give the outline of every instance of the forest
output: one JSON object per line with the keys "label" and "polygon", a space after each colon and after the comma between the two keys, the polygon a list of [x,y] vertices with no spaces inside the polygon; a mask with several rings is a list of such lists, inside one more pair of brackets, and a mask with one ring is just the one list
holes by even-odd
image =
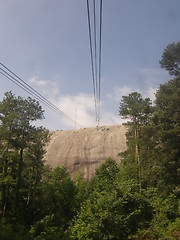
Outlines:
{"label": "forest", "polygon": [[96,240],[106,240],[111,239],[116,240],[147,240],[154,239],[167,240],[180,239],[180,125],[180,42],[170,44],[165,48],[159,65],[170,73],[171,79],[167,82],[160,85],[155,95],[154,103],[148,98],[144,99],[140,93],[136,92],[123,96],[119,106],[119,115],[128,120],[126,124],[128,128],[127,137],[127,150],[120,154],[121,161],[119,165],[111,158],[105,159],[104,163],[97,169],[94,177],[88,182],[82,180],[81,174],[77,173],[75,181],[71,180],[69,172],[62,166],[52,169],[44,163],[43,156],[45,152],[44,147],[49,140],[49,131],[43,127],[34,126],[35,121],[44,118],[44,111],[38,102],[30,97],[25,99],[10,92],[6,92],[3,99],[0,103],[0,240],[7,240]]}

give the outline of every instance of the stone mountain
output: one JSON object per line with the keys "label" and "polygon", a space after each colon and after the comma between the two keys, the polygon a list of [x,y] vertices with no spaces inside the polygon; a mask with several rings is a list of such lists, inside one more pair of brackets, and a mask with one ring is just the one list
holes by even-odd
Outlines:
{"label": "stone mountain", "polygon": [[126,138],[125,134],[128,129],[123,125],[118,125],[116,126],[104,126],[93,128],[87,128],[75,130],[56,131],[52,133],[50,141],[46,149],[45,160],[48,164],[54,168],[59,165],[63,165],[67,168],[71,175],[71,178],[74,179],[77,172],[80,171],[84,180],[89,180],[95,173],[97,167],[109,157],[113,158],[118,164],[120,162],[120,158],[117,153],[123,152],[126,148]]}

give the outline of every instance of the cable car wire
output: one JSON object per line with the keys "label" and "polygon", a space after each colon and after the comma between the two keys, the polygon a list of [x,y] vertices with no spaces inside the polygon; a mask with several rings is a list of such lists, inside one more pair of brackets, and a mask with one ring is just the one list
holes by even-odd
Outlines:
{"label": "cable car wire", "polygon": [[[31,95],[37,100],[42,103],[49,108],[58,114],[63,118],[74,123],[75,121],[61,110],[58,108],[52,103],[47,99],[39,93],[33,88],[18,76],[7,67],[4,64],[0,63],[0,65],[3,67],[0,67],[0,73],[8,79],[14,83],[25,91]],[[75,122],[81,127],[82,127],[79,123]],[[3,69],[4,67],[5,69],[5,70]]]}
{"label": "cable car wire", "polygon": [[93,86],[94,101],[95,103],[95,109],[96,119],[97,117],[97,111],[96,98],[96,94],[95,79],[94,67],[93,54],[92,42],[91,31],[91,27],[90,16],[89,1],[87,0],[87,9],[88,21],[89,37],[90,49],[91,65],[92,74]]}
{"label": "cable car wire", "polygon": [[[89,38],[90,48],[91,66],[92,74],[93,86],[93,90],[95,106],[95,112],[97,125],[99,125],[100,115],[100,109],[101,89],[101,65],[102,59],[101,61],[102,43],[102,0],[100,1],[99,12],[99,22],[98,20],[99,26],[98,30],[99,32],[99,46],[98,44],[99,49],[97,53],[97,29],[96,24],[97,26],[96,17],[96,2],[97,1],[93,0],[93,15],[92,19],[94,28],[93,30],[95,31],[92,31],[91,26],[90,7],[89,0],[87,0],[87,14],[88,20]],[[94,33],[94,41],[92,41],[92,36]],[[92,46],[93,44],[94,42],[94,47]],[[97,61],[97,57],[98,55],[98,59]],[[94,54],[93,52],[94,49]]]}
{"label": "cable car wire", "polygon": [[99,99],[98,104],[99,102],[99,121],[100,119],[100,107],[101,91],[101,58],[102,52],[101,54],[102,50],[102,0],[101,0],[100,5],[100,33],[99,48]]}
{"label": "cable car wire", "polygon": [[98,87],[97,82],[98,84],[97,79],[97,54],[96,39],[96,7],[95,0],[93,0],[93,8],[94,12],[93,10],[94,18],[94,45],[95,59],[95,74],[96,88],[96,94],[97,96],[97,91]]}

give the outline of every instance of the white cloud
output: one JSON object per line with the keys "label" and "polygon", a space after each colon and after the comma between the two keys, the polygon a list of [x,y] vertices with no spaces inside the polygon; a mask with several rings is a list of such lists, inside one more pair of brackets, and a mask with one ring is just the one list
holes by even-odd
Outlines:
{"label": "white cloud", "polygon": [[112,91],[113,92],[107,95],[109,99],[113,100],[114,101],[120,102],[122,98],[122,96],[125,96],[131,93],[131,92],[138,91],[137,89],[133,89],[125,85],[126,86],[120,87],[114,87]]}
{"label": "white cloud", "polygon": [[137,70],[142,73],[143,73],[148,76],[153,77],[154,77],[158,80],[160,80],[163,76],[163,78],[167,78],[168,77],[169,79],[169,75],[168,72],[163,69],[162,69],[158,67],[154,68],[144,68]]}
{"label": "white cloud", "polygon": [[[54,81],[38,79],[37,77],[32,77],[29,81],[29,83],[37,88],[38,88],[39,92],[59,109],[73,120],[74,121],[68,120],[68,117],[63,117],[56,115],[54,115],[51,110],[50,112],[49,110],[45,112],[46,118],[51,119],[51,120],[46,127],[50,128],[51,129],[58,128],[58,126],[61,126],[61,128],[71,128],[69,129],[75,128],[75,125],[79,128],[78,122],[82,127],[90,127],[95,126],[95,119],[94,100],[93,95],[89,94],[79,93],[75,95],[64,95],[59,97],[60,93],[60,90],[58,84]],[[59,118],[58,124],[56,124],[57,123],[56,119]],[[52,114],[55,117],[53,118],[52,119]],[[54,124],[53,125],[52,121],[56,123]]]}
{"label": "white cloud", "polygon": [[[67,95],[59,98],[53,103],[69,116],[83,127],[96,127],[95,114],[94,100],[93,95],[81,93],[79,93],[79,94],[71,96]],[[100,125],[111,125],[120,124],[125,121],[123,121],[118,115],[114,115],[113,113],[108,111],[102,106],[104,104],[101,104],[101,112]],[[66,127],[74,128],[75,127],[75,123],[70,121],[65,120],[67,119],[62,119],[63,123]],[[76,125],[78,129],[78,127],[80,126]]]}
{"label": "white cloud", "polygon": [[[71,96],[70,95],[62,96],[58,98],[53,100],[53,103],[60,109],[83,127],[88,127],[93,126],[95,125],[94,114],[94,104],[93,96],[88,94],[79,93],[79,94]],[[75,122],[69,121],[65,119],[62,119],[64,125],[74,128],[75,124]]]}
{"label": "white cloud", "polygon": [[35,76],[34,76],[27,82],[31,83],[31,85],[38,89],[41,94],[42,95],[47,98],[54,97],[52,98],[56,97],[59,91],[59,87],[57,83],[57,82],[50,80],[37,79],[39,78]]}
{"label": "white cloud", "polygon": [[149,97],[153,102],[155,99],[155,94],[160,84],[162,84],[168,81],[169,77],[169,74],[164,70],[160,68],[145,68],[143,69],[139,69],[136,73],[133,78],[133,80],[143,97]]}
{"label": "white cloud", "polygon": [[[168,73],[162,69],[158,68],[143,68],[145,69],[140,69],[134,74],[133,79],[134,84],[139,90],[141,94],[145,97],[147,97],[147,93],[148,94],[154,90],[156,91],[160,84],[162,84],[168,81],[169,77]],[[154,96],[151,95],[153,98],[154,100]]]}
{"label": "white cloud", "polygon": [[[95,114],[94,99],[92,94],[78,93],[71,95],[64,95],[60,96],[60,89],[58,83],[56,83],[60,81],[54,81],[38,79],[37,77],[32,77],[29,81],[32,85],[37,86],[40,93],[56,106],[74,121],[69,121],[65,118],[62,118],[50,110],[46,111],[46,127],[50,129],[70,129],[79,128],[78,124],[75,124],[74,120],[83,127],[95,127],[96,123],[95,118]],[[113,106],[120,102],[123,96],[125,96],[135,91],[142,94],[143,98],[148,97],[152,100],[154,100],[156,91],[160,83],[167,80],[164,73],[161,69],[142,69],[138,70],[134,76],[132,84],[130,85],[117,86],[113,87],[111,93],[107,94],[107,99],[102,99],[101,106],[101,112],[100,125],[111,125],[120,124],[125,121],[121,119],[117,112],[116,116],[113,112]]]}
{"label": "white cloud", "polygon": [[102,119],[100,123],[102,124],[100,125],[116,125],[121,124],[127,121],[126,120],[121,119],[119,115],[115,115],[111,112],[103,111],[102,114]]}
{"label": "white cloud", "polygon": [[[51,111],[52,110],[48,110],[45,112],[46,118],[46,127],[50,129],[50,130],[63,129],[72,129],[86,127],[95,127],[96,125],[95,112],[94,100],[93,95],[89,94],[79,93],[75,95],[66,95],[59,97],[49,99],[52,103],[72,119],[72,121],[66,118],[59,116]],[[108,111],[102,105],[104,104],[101,104],[101,112],[100,125],[113,125],[120,124],[123,122],[119,115],[114,115],[114,113],[110,111]]]}
{"label": "white cloud", "polygon": [[153,101],[155,98],[155,94],[160,84],[162,84],[168,80],[169,76],[167,72],[159,68],[146,68],[142,69],[138,69],[132,78],[132,83],[130,83],[130,86],[125,85],[121,86],[117,86],[112,88],[112,92],[108,94],[107,95],[108,98],[116,102],[120,102],[122,98],[122,96],[126,96],[131,93],[134,92],[139,92],[143,97],[144,98],[148,97]]}
{"label": "white cloud", "polygon": [[33,76],[30,80],[29,78],[29,83],[31,83],[40,87],[42,86],[46,86],[50,81],[41,80],[34,76],[34,78]]}
{"label": "white cloud", "polygon": [[[92,94],[78,93],[74,95],[64,95],[59,97],[60,91],[58,84],[56,82],[48,80],[41,80],[36,77],[32,77],[29,81],[32,85],[39,87],[39,92],[63,112],[72,119],[72,121],[67,119],[66,117],[62,117],[54,114],[51,110],[47,110],[45,113],[47,121],[46,127],[50,129],[56,129],[60,128],[64,129],[72,129],[82,127],[96,127],[95,110],[94,98]],[[119,116],[115,116],[112,112],[108,112],[107,110],[103,108],[103,102],[101,105],[101,114],[100,125],[108,125],[119,124],[122,122]],[[124,89],[124,93],[125,93],[127,89]],[[58,117],[60,119],[57,122]]]}
{"label": "white cloud", "polygon": [[145,97],[147,97],[151,99],[153,102],[155,99],[155,94],[157,90],[157,88],[149,87],[145,93],[145,95],[144,93]]}

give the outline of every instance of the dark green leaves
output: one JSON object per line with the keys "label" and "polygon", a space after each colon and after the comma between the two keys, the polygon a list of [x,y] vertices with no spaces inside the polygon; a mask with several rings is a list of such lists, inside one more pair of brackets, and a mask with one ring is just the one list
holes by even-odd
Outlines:
{"label": "dark green leaves", "polygon": [[142,123],[147,121],[147,117],[148,115],[151,111],[151,102],[149,98],[143,99],[140,93],[134,92],[127,96],[123,96],[120,104],[119,111],[120,116],[121,116],[126,119],[132,119],[130,120],[137,124],[139,123]]}
{"label": "dark green leaves", "polygon": [[176,42],[178,43],[173,43],[168,45],[165,49],[162,55],[162,58],[160,62],[161,68],[165,68],[168,72],[169,70],[169,74],[175,76],[180,76],[180,42]]}

